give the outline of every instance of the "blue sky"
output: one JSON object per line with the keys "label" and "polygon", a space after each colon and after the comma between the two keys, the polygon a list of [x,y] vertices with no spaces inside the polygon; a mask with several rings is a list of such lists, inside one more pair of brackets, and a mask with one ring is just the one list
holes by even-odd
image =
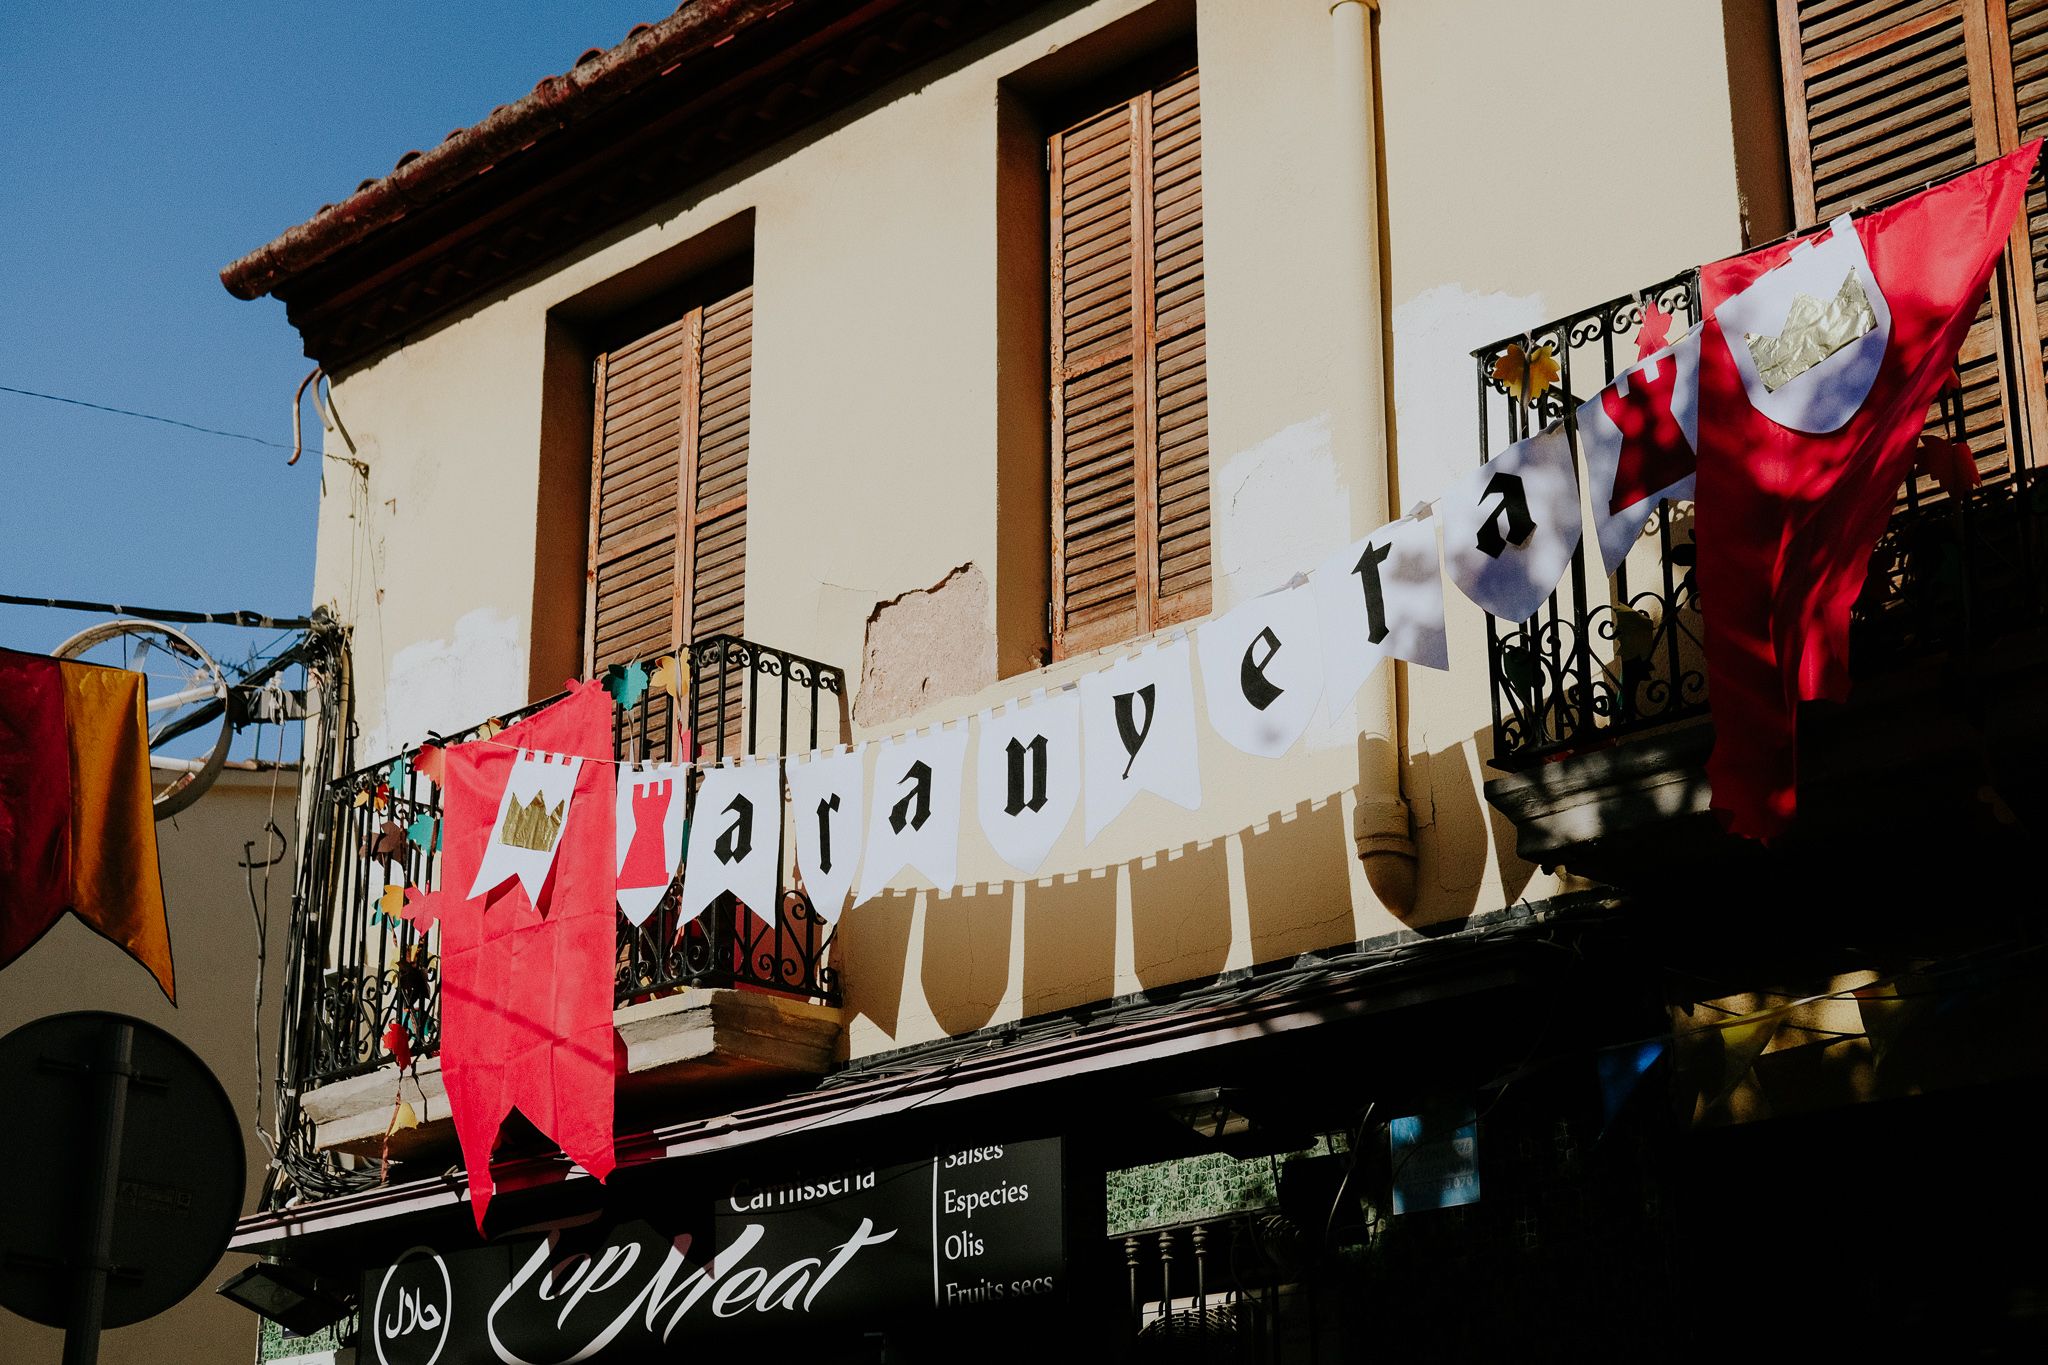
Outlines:
{"label": "blue sky", "polygon": [[[199,4],[0,5],[0,383],[289,443],[291,392],[310,367],[279,303],[236,301],[219,285],[218,268],[390,167],[407,148],[427,148],[570,65],[585,48],[614,45],[633,24],[663,17],[661,3],[462,4],[368,0],[339,9],[221,1]],[[0,592],[207,610],[248,609],[293,616],[309,607],[320,462],[312,457],[287,470],[285,451],[0,392]],[[95,617],[0,605],[0,645],[43,652]],[[269,633],[203,627],[194,632],[227,663],[273,642]]]}

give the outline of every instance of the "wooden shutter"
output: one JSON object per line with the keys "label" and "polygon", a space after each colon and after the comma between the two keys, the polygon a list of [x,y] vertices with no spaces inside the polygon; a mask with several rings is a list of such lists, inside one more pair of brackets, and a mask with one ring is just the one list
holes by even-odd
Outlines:
{"label": "wooden shutter", "polygon": [[[684,623],[685,638],[695,641],[744,634],[744,612],[753,294],[749,286],[707,304],[702,312],[702,379],[696,397],[696,441],[687,483],[694,491],[687,552],[689,595]],[[692,726],[701,745],[717,755],[742,753],[741,722],[746,690],[737,670],[727,669],[724,688],[701,676],[692,703]]]}
{"label": "wooden shutter", "polygon": [[1210,526],[1198,71],[1187,67],[1055,133],[1048,141],[1052,224],[1052,639],[1057,658],[1204,615],[1210,606]]}
{"label": "wooden shutter", "polygon": [[694,347],[692,320],[687,315],[601,355],[598,361],[588,628],[586,632],[586,666],[593,671],[618,663],[655,657],[674,648],[678,634],[675,613],[683,541],[678,517],[679,467],[684,438],[682,394]]}
{"label": "wooden shutter", "polygon": [[[1999,74],[2012,91],[2011,126],[2001,128],[2001,141],[2015,147],[2048,135],[2048,0],[2009,0],[2005,7],[2006,29],[2003,54],[2008,64]],[[2020,337],[2036,362],[2024,370],[2038,380],[2048,359],[2043,339],[2048,337],[2048,192],[2038,171],[2029,188],[2024,226],[2019,230],[2026,243],[2019,257],[2028,268],[2016,271],[2013,291],[2022,302]],[[2030,395],[2030,418],[2037,446],[2048,432],[2048,393],[2036,382]]]}
{"label": "wooden shutter", "polygon": [[[1978,164],[2015,146],[2013,53],[2007,48],[2007,0],[1778,0],[1795,202],[1801,225],[1820,224],[1847,210],[1877,204]],[[2005,354],[2005,311],[2020,298],[2034,299],[2032,254],[2024,227],[2016,233],[2010,278],[1986,300],[1959,356],[1965,434],[1986,477],[1996,477],[2013,467],[2009,422],[2016,397],[2028,426],[2037,426],[2042,396],[2042,366],[2013,367]],[[2025,354],[2040,357],[2038,302],[2014,315]],[[2010,11],[2023,29],[2038,30],[2041,0],[2011,0]],[[2016,395],[2008,387],[2015,374],[2024,391]],[[2040,206],[2037,187],[2029,209]]]}
{"label": "wooden shutter", "polygon": [[[712,635],[741,633],[744,627],[746,499],[752,330],[752,288],[745,285],[718,291],[662,323],[600,353],[597,362],[585,664],[592,673],[618,663],[650,660]],[[735,727],[740,697],[729,688],[727,728]],[[717,723],[708,711],[696,720],[700,731]]]}

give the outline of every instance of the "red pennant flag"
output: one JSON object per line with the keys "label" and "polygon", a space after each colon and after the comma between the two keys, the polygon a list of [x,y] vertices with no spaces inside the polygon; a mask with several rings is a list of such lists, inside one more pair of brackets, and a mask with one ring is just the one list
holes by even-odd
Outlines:
{"label": "red pennant flag", "polygon": [[[601,681],[574,685],[568,697],[490,739],[445,750],[443,889],[410,913],[423,917],[439,914],[443,932],[442,1063],[448,1099],[469,1177],[474,1216],[480,1230],[494,1187],[489,1158],[503,1121],[515,1107],[589,1173],[602,1181],[614,1167],[613,1128],[616,1041],[613,1025],[616,865],[612,702]],[[519,749],[583,758],[540,911],[536,911],[516,876],[476,899],[462,898],[476,878],[506,784]]]}
{"label": "red pennant flag", "polygon": [[1656,299],[1645,299],[1644,315],[1638,334],[1638,360],[1644,359],[1669,344],[1669,331],[1673,321],[1672,316],[1664,312]]}
{"label": "red pennant flag", "polygon": [[1913,456],[1929,406],[1948,378],[2021,203],[2041,145],[2037,143],[1859,220],[1702,268],[1701,287],[1707,321],[1700,357],[1700,417],[1695,529],[1707,668],[1717,736],[1708,764],[1713,806],[1732,832],[1767,839],[1786,830],[1796,806],[1796,707],[1799,701],[1847,696],[1848,617]]}

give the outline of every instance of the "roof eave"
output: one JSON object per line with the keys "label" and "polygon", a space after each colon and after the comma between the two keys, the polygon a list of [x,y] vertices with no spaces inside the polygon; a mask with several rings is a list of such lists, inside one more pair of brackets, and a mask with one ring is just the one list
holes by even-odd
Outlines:
{"label": "roof eave", "polygon": [[220,279],[231,294],[248,301],[273,293],[416,208],[424,206],[568,125],[571,110],[579,120],[619,101],[677,65],[732,39],[749,27],[797,4],[801,0],[692,0],[661,21],[560,75],[546,77],[518,102],[500,107],[479,123],[457,131],[428,152],[408,155],[394,170],[223,268]]}

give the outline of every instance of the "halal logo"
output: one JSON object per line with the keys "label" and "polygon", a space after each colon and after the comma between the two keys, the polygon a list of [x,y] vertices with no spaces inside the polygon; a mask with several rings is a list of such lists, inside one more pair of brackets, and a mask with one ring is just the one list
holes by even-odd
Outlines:
{"label": "halal logo", "polygon": [[380,1365],[435,1365],[446,1347],[452,1304],[452,1285],[446,1264],[432,1249],[422,1246],[407,1250],[384,1272],[367,1327]]}

